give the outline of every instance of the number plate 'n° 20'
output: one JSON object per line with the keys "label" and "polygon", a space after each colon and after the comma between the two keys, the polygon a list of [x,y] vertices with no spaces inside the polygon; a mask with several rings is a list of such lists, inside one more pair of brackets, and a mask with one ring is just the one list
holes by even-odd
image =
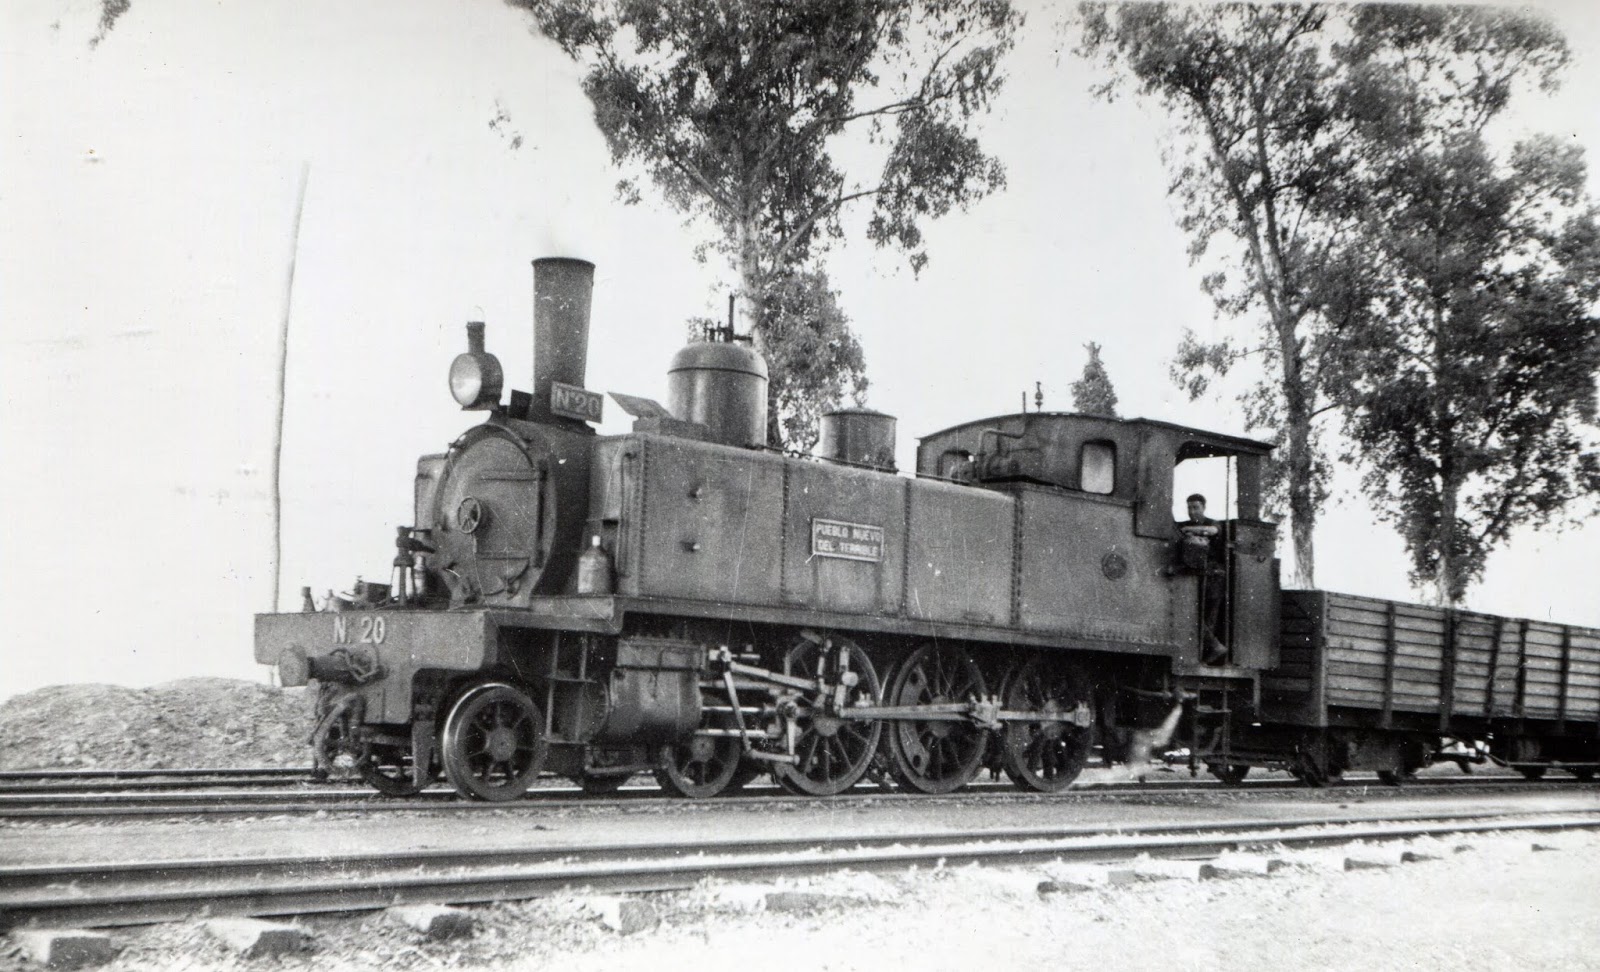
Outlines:
{"label": "number plate 'n\u00b0 20'", "polygon": [[386,636],[386,619],[378,615],[365,615],[353,617],[346,615],[335,615],[334,620],[334,641],[339,644],[383,644]]}

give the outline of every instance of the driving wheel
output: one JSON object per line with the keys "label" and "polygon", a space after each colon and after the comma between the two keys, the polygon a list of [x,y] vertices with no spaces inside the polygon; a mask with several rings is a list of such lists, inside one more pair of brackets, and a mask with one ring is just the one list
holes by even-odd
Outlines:
{"label": "driving wheel", "polygon": [[774,774],[779,784],[790,792],[815,796],[835,795],[848,789],[864,776],[878,747],[883,725],[875,720],[844,719],[838,702],[842,696],[844,707],[875,704],[881,693],[880,683],[868,655],[855,644],[844,639],[806,633],[789,649],[784,660],[784,674],[821,684],[821,688],[792,699],[796,764],[777,763]]}
{"label": "driving wheel", "polygon": [[1049,717],[1046,721],[1008,721],[1002,732],[1002,762],[1006,774],[1018,788],[1040,792],[1058,792],[1067,788],[1080,774],[1092,750],[1094,731],[1071,720],[1081,711],[1092,711],[1092,698],[1085,678],[1068,668],[1048,664],[1044,656],[1036,654],[1006,674],[1000,693],[1005,710],[1028,712]]}
{"label": "driving wheel", "polygon": [[[931,714],[927,717],[892,721],[887,729],[892,774],[903,789],[930,794],[948,793],[968,783],[982,767],[988,732],[965,716],[954,717]],[[968,703],[986,696],[986,687],[981,671],[965,651],[945,645],[930,644],[920,647],[900,663],[891,682],[886,704],[892,706],[925,706]]]}

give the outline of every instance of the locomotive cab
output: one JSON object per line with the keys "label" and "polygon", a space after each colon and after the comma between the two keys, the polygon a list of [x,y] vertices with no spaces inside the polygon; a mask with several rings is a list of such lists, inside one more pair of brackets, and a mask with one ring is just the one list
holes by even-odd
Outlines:
{"label": "locomotive cab", "polygon": [[[1275,525],[1260,519],[1262,467],[1272,445],[1152,420],[1038,412],[994,417],[960,425],[920,440],[917,474],[1016,494],[1026,510],[1056,507],[1059,512],[1039,518],[1022,543],[1047,552],[1026,562],[1023,598],[1032,611],[1063,618],[1097,618],[1113,610],[1122,623],[1124,640],[1161,641],[1173,646],[1179,662],[1199,662],[1206,647],[1205,584],[1223,596],[1217,635],[1226,650],[1228,667],[1257,670],[1274,664],[1276,619]],[[1221,461],[1221,475],[1212,477],[1221,494],[1211,500],[1217,519],[1216,563],[1184,564],[1184,537],[1174,513],[1175,485],[1186,466]]]}

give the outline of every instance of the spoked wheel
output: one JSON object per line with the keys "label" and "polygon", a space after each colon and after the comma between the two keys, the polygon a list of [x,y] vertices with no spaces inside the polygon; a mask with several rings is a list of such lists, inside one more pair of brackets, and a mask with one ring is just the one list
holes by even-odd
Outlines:
{"label": "spoked wheel", "polygon": [[[933,794],[949,793],[968,783],[982,767],[988,732],[964,717],[957,719],[934,718],[892,721],[888,729],[891,771],[902,788],[917,792]],[[920,647],[897,666],[885,704],[895,706],[919,706],[967,702],[986,696],[987,689],[981,672],[967,653],[957,648],[930,644]]]}
{"label": "spoked wheel", "polygon": [[741,773],[742,748],[738,738],[702,736],[696,735],[681,743],[663,746],[660,752],[660,763],[654,772],[657,782],[663,790],[677,796],[695,799],[710,798],[731,790]]}
{"label": "spoked wheel", "polygon": [[1058,792],[1067,788],[1080,774],[1093,748],[1093,730],[1070,720],[1092,703],[1090,691],[1080,673],[1048,664],[1042,655],[1035,655],[1007,673],[1000,693],[1004,709],[1039,713],[1054,718],[1040,722],[1023,721],[1007,722],[1002,734],[1002,761],[1006,775],[1021,789],[1042,792]]}
{"label": "spoked wheel", "polygon": [[488,683],[469,690],[454,704],[445,722],[441,752],[447,777],[459,792],[471,798],[495,802],[513,800],[522,795],[537,777],[546,749],[541,712],[526,694],[506,683]]}
{"label": "spoked wheel", "polygon": [[1251,768],[1249,764],[1239,764],[1207,763],[1207,770],[1226,786],[1238,786],[1244,781]]}
{"label": "spoked wheel", "polygon": [[774,775],[780,785],[790,792],[816,796],[834,795],[845,791],[865,774],[878,747],[883,725],[875,720],[842,719],[835,704],[842,687],[845,707],[875,704],[881,696],[881,686],[870,660],[863,650],[845,639],[808,635],[803,636],[785,655],[784,674],[809,680],[821,680],[827,691],[807,694],[796,700],[799,709],[794,716],[796,764],[776,764]]}

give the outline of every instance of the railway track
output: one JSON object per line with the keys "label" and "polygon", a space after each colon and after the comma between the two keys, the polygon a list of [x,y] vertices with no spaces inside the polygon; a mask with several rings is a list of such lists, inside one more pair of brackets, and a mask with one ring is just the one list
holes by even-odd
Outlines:
{"label": "railway track", "polygon": [[[119,818],[367,812],[446,811],[451,813],[580,807],[652,800],[675,805],[692,802],[666,795],[646,780],[604,797],[587,796],[576,786],[553,784],[533,789],[519,801],[500,803],[464,801],[443,785],[406,799],[383,797],[358,784],[313,784],[302,770],[299,777],[248,777],[254,781],[238,788],[207,778],[203,789],[194,782],[141,779],[108,785],[75,779],[62,784],[0,782],[0,819],[115,819]],[[1056,796],[1023,793],[1004,782],[970,784],[958,793],[1024,800],[1114,798],[1186,793],[1214,793],[1246,798],[1253,794],[1307,791],[1303,784],[1289,778],[1249,780],[1230,786],[1213,779],[1175,776],[1151,781],[1087,782]],[[1373,779],[1349,778],[1329,788],[1327,792],[1396,793],[1430,791],[1469,794],[1560,790],[1587,786],[1579,781],[1554,779],[1534,782],[1508,776],[1424,777],[1393,788]],[[752,786],[739,795],[711,798],[714,804],[757,801],[791,802],[815,799],[790,795],[773,786]],[[918,801],[928,797],[863,786],[835,800]]]}
{"label": "railway track", "polygon": [[399,903],[463,904],[536,897],[566,890],[633,892],[684,889],[707,877],[746,880],[848,869],[878,871],[970,863],[1017,864],[1050,861],[1108,864],[1141,856],[1197,860],[1235,851],[1326,846],[1358,841],[1391,841],[1497,831],[1552,831],[1600,828],[1600,812],[1484,814],[1462,813],[1397,815],[1380,819],[1321,814],[1263,824],[1260,820],[1215,821],[1131,828],[1109,835],[1100,827],[987,828],[981,831],[902,833],[891,835],[692,840],[644,843],[371,853],[313,857],[289,856],[82,862],[0,868],[0,927],[100,927],[182,920],[202,915],[280,915],[371,910]]}
{"label": "railway track", "polygon": [[52,780],[75,781],[108,780],[131,784],[140,781],[214,779],[218,778],[268,782],[310,778],[310,768],[262,767],[228,768],[202,768],[139,769],[62,769],[0,770],[0,786],[34,783]]}

